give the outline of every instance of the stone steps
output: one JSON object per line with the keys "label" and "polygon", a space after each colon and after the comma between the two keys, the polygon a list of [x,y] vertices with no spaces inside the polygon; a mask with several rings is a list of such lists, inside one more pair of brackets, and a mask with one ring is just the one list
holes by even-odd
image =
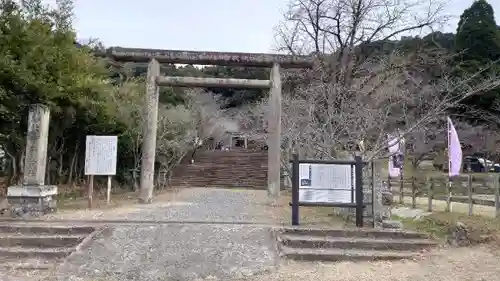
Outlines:
{"label": "stone steps", "polygon": [[354,261],[387,260],[407,259],[415,257],[422,252],[437,246],[436,242],[430,239],[427,235],[420,233],[397,230],[373,229],[332,229],[310,228],[285,228],[276,235],[281,256],[290,259],[302,261]]}
{"label": "stone steps", "polygon": [[364,238],[356,237],[353,238],[349,237],[321,237],[301,235],[281,235],[281,242],[284,246],[294,248],[324,248],[347,249],[354,249],[352,248],[371,250],[392,250],[411,251],[434,246],[435,242],[428,239],[403,239],[399,238],[393,239],[388,238],[382,239]]}
{"label": "stone steps", "polygon": [[13,258],[8,258],[2,257],[0,260],[0,268],[8,270],[48,270],[54,267],[53,261],[44,259],[28,258],[23,259]]}
{"label": "stone steps", "polygon": [[204,178],[208,178],[217,179],[221,178],[223,179],[232,178],[235,176],[251,176],[253,177],[248,179],[251,179],[255,177],[259,179],[267,179],[267,172],[263,173],[255,171],[240,171],[240,172],[232,170],[225,171],[219,170],[195,170],[187,169],[179,173],[174,174],[177,176],[182,176],[186,178],[201,178],[202,174]]}
{"label": "stone steps", "polygon": [[16,270],[16,269],[33,270],[47,270],[62,262],[67,257],[74,252],[81,243],[95,231],[94,227],[72,226],[57,226],[25,223],[21,224],[12,223],[10,224],[5,223],[0,225],[0,268]]}
{"label": "stone steps", "polygon": [[226,180],[228,181],[212,181],[214,182],[199,180],[187,180],[179,181],[175,181],[170,181],[170,185],[182,188],[184,187],[188,188],[191,187],[198,187],[202,188],[205,187],[210,188],[208,187],[219,188],[236,188],[261,189],[266,189],[267,181],[248,183],[238,183],[234,181]]}
{"label": "stone steps", "polygon": [[409,259],[414,256],[414,252],[373,251],[354,249],[347,250],[337,249],[300,249],[284,247],[281,250],[282,255],[289,259],[300,261],[320,261],[329,262],[352,261],[365,261]]}
{"label": "stone steps", "polygon": [[430,237],[426,234],[415,232],[398,230],[386,229],[363,228],[361,229],[354,228],[342,229],[316,228],[288,227],[284,227],[281,234],[307,235],[310,236],[337,237],[347,237],[380,238],[392,238],[415,239],[427,239]]}
{"label": "stone steps", "polygon": [[11,247],[45,247],[58,248],[71,247],[80,243],[88,235],[44,235],[42,236],[30,234],[0,234],[0,248]]}
{"label": "stone steps", "polygon": [[36,225],[24,224],[0,224],[0,234],[26,234],[49,235],[75,235],[88,234],[94,231],[96,229],[92,227],[82,226],[57,226],[37,224]]}
{"label": "stone steps", "polygon": [[70,248],[66,247],[67,248],[60,248],[38,247],[34,247],[30,248],[22,246],[18,246],[14,247],[0,247],[0,257],[9,258],[20,258],[18,259],[27,258],[34,258],[53,259],[57,259],[65,257],[72,253],[75,249],[74,247]]}
{"label": "stone steps", "polygon": [[238,149],[229,151],[211,151],[203,150],[197,151],[194,157],[194,164],[183,162],[174,169],[170,183],[172,186],[187,187],[225,187],[229,188],[233,187],[259,189],[265,189],[267,185],[267,151],[256,151],[248,149]]}

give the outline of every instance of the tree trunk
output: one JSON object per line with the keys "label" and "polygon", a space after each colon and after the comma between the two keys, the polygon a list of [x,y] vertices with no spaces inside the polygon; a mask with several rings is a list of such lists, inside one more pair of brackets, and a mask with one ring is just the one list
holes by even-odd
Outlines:
{"label": "tree trunk", "polygon": [[78,154],[79,142],[77,142],[74,149],[73,154],[71,158],[70,166],[69,168],[67,181],[66,182],[68,185],[73,183],[73,178],[76,167],[77,160],[78,158]]}
{"label": "tree trunk", "polygon": [[9,154],[10,161],[9,170],[9,174],[7,182],[7,185],[11,185],[15,182],[17,181],[18,168],[17,159],[13,155]]}
{"label": "tree trunk", "polygon": [[16,154],[16,163],[17,171],[15,179],[16,184],[22,184],[22,179],[24,172],[24,165],[23,167],[24,161],[24,150],[21,152]]}
{"label": "tree trunk", "polygon": [[47,158],[46,165],[47,169],[45,177],[45,183],[47,184],[51,184],[51,178],[52,180],[51,174],[52,170],[51,172],[51,158],[49,155]]}

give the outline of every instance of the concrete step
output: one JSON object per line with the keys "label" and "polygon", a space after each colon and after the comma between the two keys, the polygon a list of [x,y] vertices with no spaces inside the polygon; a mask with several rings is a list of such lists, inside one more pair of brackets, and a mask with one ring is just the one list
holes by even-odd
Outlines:
{"label": "concrete step", "polygon": [[224,152],[220,152],[204,153],[198,156],[198,153],[195,153],[194,158],[197,159],[236,159],[242,158],[245,159],[263,159],[267,160],[268,159],[268,155],[264,153],[246,152],[244,151],[234,152],[222,151]]}
{"label": "concrete step", "polygon": [[403,223],[399,222],[401,221],[393,220],[383,220],[382,223],[382,227],[388,229],[403,229]]}
{"label": "concrete step", "polygon": [[183,164],[183,166],[189,167],[189,166],[201,168],[210,168],[211,165],[218,166],[222,166],[230,164],[232,169],[242,169],[252,167],[263,167],[268,165],[266,160],[258,161],[239,158],[241,159],[228,159],[222,160],[216,159],[218,160],[210,159],[195,159],[193,164]]}
{"label": "concrete step", "polygon": [[228,182],[229,181],[236,181],[237,178],[241,182],[250,182],[248,183],[267,181],[267,176],[265,177],[250,175],[243,175],[231,176],[225,175],[221,176],[213,175],[191,174],[186,174],[182,175],[176,174],[178,175],[173,175],[173,178],[182,179],[184,180],[203,181],[209,182],[214,181]]}
{"label": "concrete step", "polygon": [[209,185],[225,184],[234,185],[248,185],[246,186],[260,185],[263,183],[267,183],[267,179],[257,180],[239,181],[232,179],[233,180],[227,179],[228,180],[218,179],[212,179],[214,180],[208,179],[198,178],[194,178],[176,177],[178,178],[174,178],[170,181],[175,182],[182,182],[197,183],[201,183]]}
{"label": "concrete step", "polygon": [[171,183],[184,184],[203,186],[211,186],[215,187],[220,186],[237,187],[235,186],[244,187],[259,187],[267,185],[267,181],[258,182],[252,183],[248,183],[228,182],[230,181],[226,182],[219,181],[215,182],[209,182],[198,180],[188,180],[176,179],[170,181]]}
{"label": "concrete step", "polygon": [[430,237],[426,234],[420,233],[407,231],[396,229],[381,229],[363,228],[359,229],[355,228],[351,229],[337,229],[315,228],[291,227],[285,227],[282,232],[282,234],[288,234],[301,235],[312,236],[335,237],[346,237],[351,238],[356,237],[360,237],[385,238],[394,239],[398,238],[403,239],[427,239]]}
{"label": "concrete step", "polygon": [[0,224],[0,233],[6,234],[11,233],[28,234],[51,235],[78,235],[89,234],[93,232],[95,228],[88,226],[62,226],[40,225],[23,225],[19,224],[15,225],[11,224]]}
{"label": "concrete step", "polygon": [[381,239],[358,237],[321,237],[287,234],[279,236],[279,238],[284,246],[292,248],[306,248],[319,249],[317,248],[325,249],[329,248],[342,249],[355,249],[378,250],[393,250],[412,251],[426,248],[430,248],[437,245],[436,242],[429,239],[392,239],[385,238]]}
{"label": "concrete step", "polygon": [[186,182],[201,183],[213,185],[221,184],[242,185],[244,185],[251,186],[256,184],[259,185],[263,183],[267,184],[267,180],[262,180],[242,181],[238,181],[240,182],[233,180],[224,180],[218,179],[214,180],[210,180],[199,178],[200,179],[186,178],[177,178],[170,180],[173,182]]}
{"label": "concrete step", "polygon": [[75,251],[75,248],[36,248],[14,247],[0,247],[0,257],[5,258],[18,258],[20,259],[33,258],[49,260],[63,258]]}
{"label": "concrete step", "polygon": [[219,160],[219,161],[226,160],[237,160],[242,159],[254,161],[264,161],[268,159],[267,155],[258,154],[246,153],[229,153],[229,155],[226,151],[226,153],[199,155],[195,154],[194,159],[199,159],[216,161]]}
{"label": "concrete step", "polygon": [[16,247],[39,248],[55,248],[70,247],[74,247],[80,243],[89,234],[71,235],[55,235],[51,234],[47,235],[42,235],[24,234],[14,233],[4,234],[0,233],[0,247]]}
{"label": "concrete step", "polygon": [[283,247],[281,249],[281,255],[286,258],[301,261],[327,261],[331,262],[342,261],[363,261],[386,260],[391,260],[410,259],[416,256],[414,252],[402,251],[379,251],[375,250],[345,249],[306,249]]}
{"label": "concrete step", "polygon": [[32,258],[18,259],[20,258],[8,258],[0,257],[0,269],[9,270],[49,270],[55,267],[58,263],[63,261],[63,259],[57,259],[47,260]]}
{"label": "concrete step", "polygon": [[[235,176],[234,174],[229,174],[225,173],[225,174],[221,172],[220,175],[215,174],[217,175],[198,173],[173,174],[173,176],[181,178],[194,179],[198,180],[199,179],[204,179],[208,181],[212,180],[221,180],[225,181],[238,179],[246,181],[252,181],[259,180],[257,181],[266,180],[268,176],[257,175],[253,175],[239,174]],[[246,178],[240,178],[240,176],[241,176]]]}
{"label": "concrete step", "polygon": [[260,180],[267,179],[267,173],[262,172],[254,173],[241,172],[237,173],[229,171],[225,171],[221,169],[221,170],[217,172],[201,171],[195,171],[185,170],[180,173],[174,173],[173,176],[183,177],[190,178],[199,178],[216,180],[219,179],[223,179],[228,180],[233,179],[240,177],[246,177],[245,180],[252,180],[256,179]]}
{"label": "concrete step", "polygon": [[197,167],[207,168],[211,165],[223,165],[232,164],[234,169],[242,168],[267,166],[267,159],[258,160],[254,159],[237,158],[231,159],[223,159],[225,160],[208,158],[206,159],[195,159],[193,164],[183,164],[183,166],[187,166],[194,165]]}
{"label": "concrete step", "polygon": [[261,186],[245,186],[225,185],[209,185],[193,183],[172,183],[169,185],[173,187],[184,188],[215,188],[226,189],[224,188],[231,189],[239,189],[258,190],[265,190],[267,187],[263,185]]}

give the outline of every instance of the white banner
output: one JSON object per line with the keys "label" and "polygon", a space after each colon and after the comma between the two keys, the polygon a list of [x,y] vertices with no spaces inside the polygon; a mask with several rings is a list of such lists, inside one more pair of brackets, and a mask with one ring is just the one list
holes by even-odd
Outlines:
{"label": "white banner", "polygon": [[387,135],[388,141],[389,158],[388,161],[388,169],[389,177],[399,177],[403,168],[404,160],[404,148],[405,140],[398,135],[394,134],[395,135],[389,134]]}

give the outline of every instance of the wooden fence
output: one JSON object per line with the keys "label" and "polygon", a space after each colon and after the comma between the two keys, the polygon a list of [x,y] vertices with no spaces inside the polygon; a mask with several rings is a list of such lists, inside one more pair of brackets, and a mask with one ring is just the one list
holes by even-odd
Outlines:
{"label": "wooden fence", "polygon": [[495,217],[500,217],[500,174],[471,174],[469,175],[462,175],[455,177],[450,181],[447,176],[434,176],[414,177],[410,179],[391,179],[387,182],[393,194],[399,196],[399,203],[403,204],[406,198],[410,197],[412,207],[416,208],[417,204],[427,197],[427,209],[429,212],[433,211],[433,201],[436,200],[446,202],[445,211],[451,211],[452,202],[455,202],[468,204],[468,214],[473,215],[474,205],[494,207]]}

